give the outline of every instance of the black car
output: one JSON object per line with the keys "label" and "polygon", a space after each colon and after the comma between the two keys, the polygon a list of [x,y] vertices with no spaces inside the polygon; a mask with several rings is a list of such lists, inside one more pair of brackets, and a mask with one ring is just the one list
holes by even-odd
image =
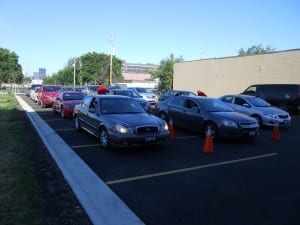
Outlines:
{"label": "black car", "polygon": [[165,143],[168,140],[169,136],[168,124],[162,119],[148,113],[132,98],[124,96],[114,95],[96,95],[94,96],[86,96],[80,104],[75,106],[73,115],[75,127],[77,131],[84,129],[99,139],[100,145],[103,149],[108,149],[111,147],[127,147],[143,145],[149,145]]}
{"label": "black car", "polygon": [[162,102],[158,102],[157,115],[168,122],[171,118],[174,125],[182,128],[187,129],[200,133],[204,136],[208,131],[210,126],[212,132],[212,136],[216,138],[219,137],[242,137],[253,138],[258,135],[259,127],[257,120],[249,116],[236,112],[230,107],[218,99],[198,96],[176,96]]}
{"label": "black car", "polygon": [[249,95],[257,96],[262,98],[268,102],[273,106],[276,106],[280,108],[293,114],[296,114],[300,112],[300,84],[256,84],[250,86],[243,91],[242,94]]}

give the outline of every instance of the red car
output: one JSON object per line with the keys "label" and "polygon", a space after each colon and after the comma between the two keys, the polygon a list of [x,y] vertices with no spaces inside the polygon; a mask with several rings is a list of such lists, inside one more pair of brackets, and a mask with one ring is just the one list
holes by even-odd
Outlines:
{"label": "red car", "polygon": [[59,112],[62,118],[71,117],[73,113],[75,105],[80,104],[85,95],[84,94],[84,93],[76,91],[61,91],[58,96],[54,101],[52,108],[54,113],[55,113]]}
{"label": "red car", "polygon": [[42,85],[39,90],[38,92],[37,99],[37,104],[42,106],[43,108],[48,106],[51,107],[52,107],[54,101],[58,95],[59,91],[61,90],[61,86],[57,85]]}

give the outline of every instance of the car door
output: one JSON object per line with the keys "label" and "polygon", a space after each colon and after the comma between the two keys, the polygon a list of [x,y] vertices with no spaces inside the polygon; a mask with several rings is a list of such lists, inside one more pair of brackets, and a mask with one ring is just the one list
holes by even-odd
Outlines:
{"label": "car door", "polygon": [[182,118],[184,119],[183,123],[185,128],[191,130],[198,132],[200,132],[201,128],[201,125],[203,121],[203,118],[201,114],[201,109],[200,107],[195,100],[191,99],[185,99],[183,115]]}
{"label": "car door", "polygon": [[100,122],[101,124],[100,117],[100,106],[99,99],[95,97],[94,97],[91,102],[88,111],[87,120],[88,122],[90,131],[96,136],[98,136],[99,128]]}
{"label": "car door", "polygon": [[185,127],[184,122],[185,118],[185,109],[184,107],[185,99],[179,96],[174,98],[169,102],[167,109],[168,113],[168,118],[171,119],[172,117],[173,124],[180,127]]}

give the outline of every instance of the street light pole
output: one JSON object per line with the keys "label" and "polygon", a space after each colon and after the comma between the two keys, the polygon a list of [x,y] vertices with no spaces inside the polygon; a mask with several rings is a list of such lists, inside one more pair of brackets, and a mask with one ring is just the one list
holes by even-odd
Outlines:
{"label": "street light pole", "polygon": [[74,71],[73,78],[73,89],[75,92],[75,87],[76,83],[75,78],[76,80],[76,60],[74,57],[74,64],[73,65],[74,69],[73,73]]}
{"label": "street light pole", "polygon": [[110,72],[109,81],[109,85],[112,85],[112,66],[113,52],[113,34],[114,33],[110,34],[111,51],[110,52]]}

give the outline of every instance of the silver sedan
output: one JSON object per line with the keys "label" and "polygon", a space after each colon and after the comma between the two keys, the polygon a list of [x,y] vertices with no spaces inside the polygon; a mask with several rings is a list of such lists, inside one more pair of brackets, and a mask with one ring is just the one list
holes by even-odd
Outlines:
{"label": "silver sedan", "polygon": [[271,106],[268,102],[258,97],[245,95],[225,95],[221,97],[220,96],[220,100],[224,102],[230,106],[236,111],[256,118],[260,125],[265,126],[273,126],[277,125],[283,127],[287,127],[291,125],[291,118],[288,112],[285,111],[276,107]]}

